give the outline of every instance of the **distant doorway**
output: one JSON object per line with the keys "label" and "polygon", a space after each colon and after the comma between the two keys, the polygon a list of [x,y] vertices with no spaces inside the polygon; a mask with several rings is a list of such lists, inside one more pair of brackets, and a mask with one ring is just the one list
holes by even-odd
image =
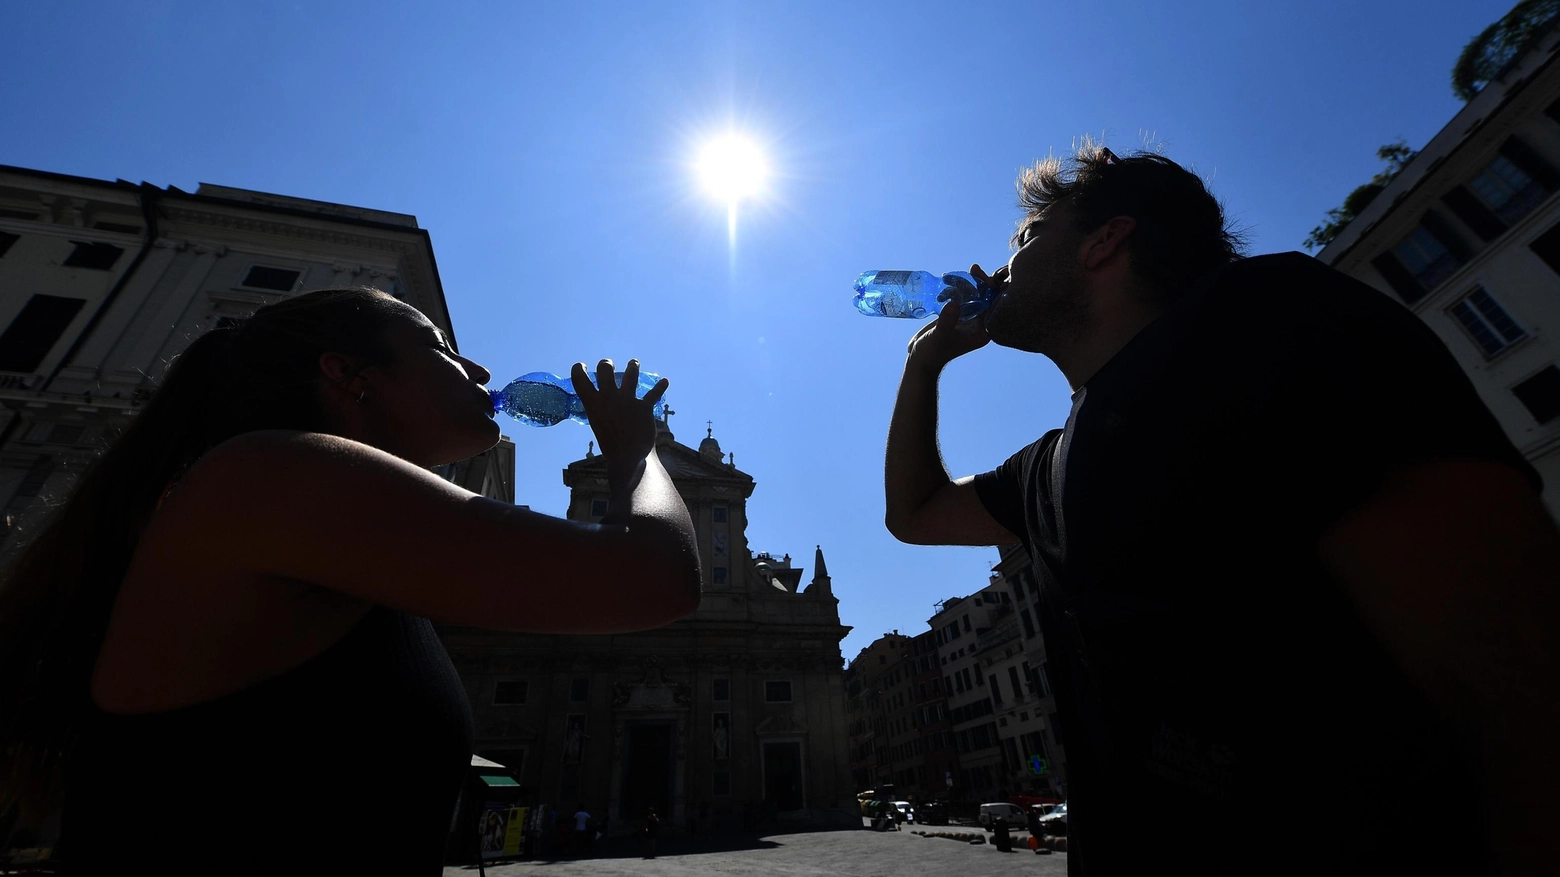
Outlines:
{"label": "distant doorway", "polygon": [[628,725],[626,732],[620,818],[632,821],[643,816],[647,807],[653,806],[664,825],[671,817],[672,787],[672,722]]}
{"label": "distant doorway", "polygon": [[763,745],[763,754],[765,798],[774,802],[778,811],[789,811],[802,809],[804,801],[801,743],[797,741],[782,742],[768,742]]}

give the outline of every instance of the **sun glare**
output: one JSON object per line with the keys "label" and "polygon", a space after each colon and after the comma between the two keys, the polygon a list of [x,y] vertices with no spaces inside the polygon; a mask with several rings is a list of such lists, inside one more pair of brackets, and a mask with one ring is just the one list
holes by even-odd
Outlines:
{"label": "sun glare", "polygon": [[727,134],[706,144],[700,153],[697,165],[699,175],[704,186],[711,195],[732,205],[741,200],[754,197],[763,192],[768,172],[767,163],[762,153],[751,140],[736,134]]}

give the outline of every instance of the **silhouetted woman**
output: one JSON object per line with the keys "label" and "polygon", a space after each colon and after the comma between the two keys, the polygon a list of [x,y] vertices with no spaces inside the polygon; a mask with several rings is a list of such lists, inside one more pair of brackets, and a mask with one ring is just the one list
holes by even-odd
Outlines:
{"label": "silhouetted woman", "polygon": [[238,326],[205,333],[175,360],[156,394],[5,573],[0,592],[0,739],[5,745],[5,807],[35,825],[63,785],[65,815],[59,852],[72,873],[300,873],[438,874],[456,798],[471,755],[473,730],[465,690],[429,622],[520,632],[601,633],[653,628],[690,613],[698,603],[699,573],[689,516],[653,451],[656,429],[651,408],[667,384],[636,401],[637,362],[625,367],[622,391],[609,376],[592,392],[581,364],[573,374],[607,463],[610,512],[597,524],[560,520],[472,494],[427,471],[492,448],[500,435],[484,387],[490,373],[461,355],[424,315],[380,291],[350,289],[312,292],[262,308]]}

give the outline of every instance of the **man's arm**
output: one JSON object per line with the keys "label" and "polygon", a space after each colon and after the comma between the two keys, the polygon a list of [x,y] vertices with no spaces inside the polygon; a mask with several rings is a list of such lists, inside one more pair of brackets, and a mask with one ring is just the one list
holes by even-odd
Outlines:
{"label": "man's arm", "polygon": [[1473,742],[1499,874],[1511,876],[1551,874],[1560,858],[1560,794],[1560,645],[1560,532],[1529,484],[1509,465],[1473,460],[1439,460],[1403,468],[1389,475],[1380,490],[1339,519],[1323,536],[1319,547],[1323,562],[1348,593],[1389,653]]}
{"label": "man's arm", "polygon": [[912,338],[889,429],[885,466],[886,527],[899,541],[915,544],[983,545],[1007,544],[1021,541],[993,518],[977,495],[972,477],[951,480],[937,448],[937,381],[944,366],[958,356],[983,346],[989,341],[982,316],[959,324],[957,307],[951,305]]}

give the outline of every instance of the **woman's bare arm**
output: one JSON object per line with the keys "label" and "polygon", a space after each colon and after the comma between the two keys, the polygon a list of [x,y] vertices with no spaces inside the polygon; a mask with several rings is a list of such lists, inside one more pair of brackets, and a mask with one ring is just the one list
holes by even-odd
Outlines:
{"label": "woman's bare arm", "polygon": [[689,614],[698,606],[700,573],[688,515],[653,451],[638,459],[608,459],[613,491],[611,515],[600,524],[561,520],[473,494],[399,458],[361,443],[325,434],[267,431],[242,435],[214,449],[195,465],[164,504],[142,547],[159,566],[233,570],[311,583],[444,623],[521,632],[609,633],[655,628]]}

